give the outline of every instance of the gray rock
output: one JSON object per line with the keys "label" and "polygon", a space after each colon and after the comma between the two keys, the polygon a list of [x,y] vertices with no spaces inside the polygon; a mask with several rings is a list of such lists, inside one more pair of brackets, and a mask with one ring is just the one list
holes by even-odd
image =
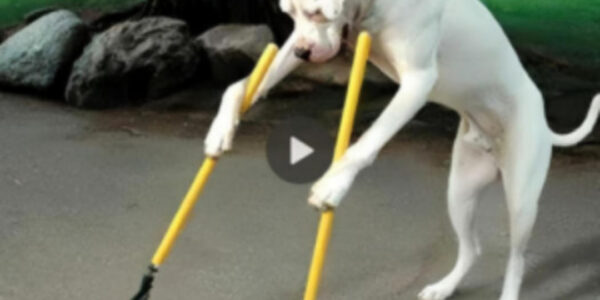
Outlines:
{"label": "gray rock", "polygon": [[77,60],[73,68],[66,93],[67,102],[80,107],[93,108],[105,108],[128,104],[139,104],[147,99],[161,97],[189,82],[194,76],[199,63],[199,58],[188,31],[187,25],[181,21],[163,17],[154,17],[135,21],[125,22],[114,26],[94,38],[84,51],[83,55]]}
{"label": "gray rock", "polygon": [[250,26],[246,25],[221,25],[209,30],[195,39],[195,43],[198,49],[204,51],[208,62],[210,77],[215,81],[228,83],[247,76],[262,53],[266,46],[274,40],[273,34],[267,26],[263,25]]}
{"label": "gray rock", "polygon": [[73,12],[61,10],[46,15],[14,34],[0,45],[0,85],[20,89],[31,89],[41,92],[59,90],[63,88],[73,62],[81,52],[89,38],[87,27]]}

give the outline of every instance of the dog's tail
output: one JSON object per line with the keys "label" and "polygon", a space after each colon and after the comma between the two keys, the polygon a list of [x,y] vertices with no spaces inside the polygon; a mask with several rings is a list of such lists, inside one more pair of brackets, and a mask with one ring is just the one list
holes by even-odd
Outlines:
{"label": "dog's tail", "polygon": [[551,131],[553,145],[560,147],[566,147],[573,146],[577,144],[583,140],[587,135],[591,133],[598,119],[600,112],[600,94],[597,94],[592,101],[591,106],[584,121],[582,125],[574,131],[570,133],[566,134],[558,134]]}

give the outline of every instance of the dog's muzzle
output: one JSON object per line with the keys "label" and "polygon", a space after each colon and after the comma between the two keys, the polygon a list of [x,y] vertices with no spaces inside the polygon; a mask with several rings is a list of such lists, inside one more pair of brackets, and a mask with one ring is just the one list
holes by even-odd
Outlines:
{"label": "dog's muzzle", "polygon": [[310,57],[311,53],[311,50],[303,48],[296,48],[294,51],[295,56],[303,60],[308,61]]}

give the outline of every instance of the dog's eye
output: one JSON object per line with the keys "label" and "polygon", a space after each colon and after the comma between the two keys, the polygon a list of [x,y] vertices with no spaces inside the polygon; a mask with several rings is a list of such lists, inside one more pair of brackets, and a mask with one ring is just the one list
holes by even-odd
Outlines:
{"label": "dog's eye", "polygon": [[315,22],[320,23],[325,23],[331,21],[327,18],[326,18],[322,11],[320,9],[313,12],[304,11],[304,14],[306,18]]}

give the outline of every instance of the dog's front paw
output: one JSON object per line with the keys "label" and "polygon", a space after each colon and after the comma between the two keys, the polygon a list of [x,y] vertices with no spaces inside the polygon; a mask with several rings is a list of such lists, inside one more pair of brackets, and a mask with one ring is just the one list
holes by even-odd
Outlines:
{"label": "dog's front paw", "polygon": [[219,111],[208,132],[205,142],[205,153],[207,156],[216,157],[220,156],[225,151],[231,150],[236,128],[239,122],[240,114],[240,109],[244,96],[246,80],[243,80],[230,85],[225,92],[221,101],[221,105]]}
{"label": "dog's front paw", "polygon": [[210,128],[204,143],[205,145],[205,156],[216,157],[220,156],[223,152],[231,150],[236,129],[238,121],[235,118],[218,116],[213,122]]}
{"label": "dog's front paw", "polygon": [[424,290],[419,293],[419,299],[424,300],[444,300],[450,297],[454,292],[455,287],[446,283],[442,281],[438,283],[427,286]]}
{"label": "dog's front paw", "polygon": [[310,205],[320,210],[337,207],[348,191],[355,177],[355,173],[350,170],[334,166],[331,170],[326,173],[324,177],[319,180],[316,184],[314,184],[311,190],[311,194],[308,199]]}

